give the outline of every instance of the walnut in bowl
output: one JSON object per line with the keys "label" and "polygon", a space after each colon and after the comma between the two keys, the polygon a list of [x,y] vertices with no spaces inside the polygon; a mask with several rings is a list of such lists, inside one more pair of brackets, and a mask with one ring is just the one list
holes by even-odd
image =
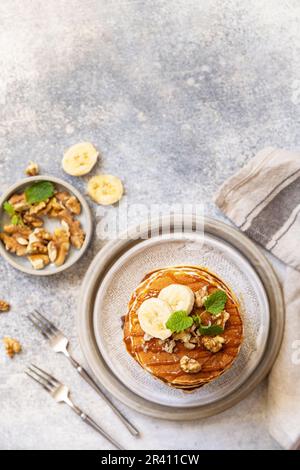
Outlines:
{"label": "walnut in bowl", "polygon": [[80,193],[67,182],[51,176],[37,176],[27,178],[12,186],[0,199],[0,254],[14,267],[28,274],[39,275],[51,275],[66,270],[80,259],[88,247],[92,234],[92,217],[88,204]]}

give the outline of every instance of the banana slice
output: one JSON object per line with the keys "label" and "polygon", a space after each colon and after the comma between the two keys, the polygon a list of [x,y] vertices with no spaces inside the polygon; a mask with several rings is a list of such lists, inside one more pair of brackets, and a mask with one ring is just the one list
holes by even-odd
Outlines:
{"label": "banana slice", "polygon": [[111,175],[98,175],[91,178],[88,183],[88,194],[93,200],[99,204],[104,205],[110,205],[115,203],[120,200],[122,196],[124,191],[122,182],[118,177]]}
{"label": "banana slice", "polygon": [[65,153],[62,161],[62,165],[65,172],[73,176],[82,176],[90,172],[96,163],[98,156],[98,152],[92,144],[87,142],[81,142],[70,147]]}
{"label": "banana slice", "polygon": [[166,328],[166,323],[172,313],[171,307],[165,302],[157,298],[149,298],[143,302],[138,311],[138,316],[140,325],[144,332],[155,338],[158,338],[162,340],[169,338],[172,334],[170,330]]}
{"label": "banana slice", "polygon": [[158,299],[165,301],[169,304],[173,312],[181,310],[186,311],[188,315],[193,308],[195,299],[192,289],[187,286],[179,284],[171,284],[160,291]]}

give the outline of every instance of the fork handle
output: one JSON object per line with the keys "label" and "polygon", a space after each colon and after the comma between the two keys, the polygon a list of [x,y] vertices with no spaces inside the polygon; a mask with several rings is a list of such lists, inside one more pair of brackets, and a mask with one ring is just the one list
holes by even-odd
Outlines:
{"label": "fork handle", "polygon": [[89,425],[106,439],[115,447],[119,450],[126,450],[116,441],[88,415],[84,413],[81,409],[74,405],[74,403],[70,401],[71,402],[67,401],[66,402],[71,408],[83,421]]}
{"label": "fork handle", "polygon": [[118,409],[110,399],[105,395],[97,384],[87,371],[73,358],[69,354],[68,358],[73,366],[84,380],[96,391],[118,417],[127,428],[132,435],[137,436],[139,435],[139,432]]}
{"label": "fork handle", "polygon": [[94,429],[97,431],[104,437],[119,450],[125,450],[123,447],[108,434],[89,416],[84,414],[81,414],[81,419],[88,424]]}
{"label": "fork handle", "polygon": [[94,429],[98,432],[104,437],[119,450],[125,450],[124,447],[123,447],[108,434],[90,417],[87,415],[82,414],[81,417],[82,420],[88,424]]}

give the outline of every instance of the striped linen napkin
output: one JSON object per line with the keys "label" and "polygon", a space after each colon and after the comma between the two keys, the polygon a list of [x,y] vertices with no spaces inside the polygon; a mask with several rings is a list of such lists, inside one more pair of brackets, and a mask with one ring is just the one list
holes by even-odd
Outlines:
{"label": "striped linen napkin", "polygon": [[286,264],[286,270],[283,288],[285,297],[286,315],[286,322],[283,342],[280,353],[272,370],[269,377],[268,396],[268,422],[271,435],[286,449],[295,449],[300,447],[300,154],[268,147],[260,152],[244,167],[236,174],[224,183],[216,195],[215,202],[225,215],[233,221],[238,228]]}

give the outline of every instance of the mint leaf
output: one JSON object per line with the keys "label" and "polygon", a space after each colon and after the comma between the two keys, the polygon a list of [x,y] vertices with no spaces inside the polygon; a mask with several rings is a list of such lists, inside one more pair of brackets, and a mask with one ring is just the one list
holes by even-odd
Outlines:
{"label": "mint leaf", "polygon": [[14,214],[11,219],[11,223],[14,225],[22,225],[24,224],[22,219],[20,215],[16,214]]}
{"label": "mint leaf", "polygon": [[18,225],[19,223],[19,216],[15,214],[16,215],[13,215],[11,219],[11,223],[14,225]]}
{"label": "mint leaf", "polygon": [[201,335],[212,336],[214,336],[220,334],[224,332],[224,330],[221,326],[217,325],[206,326],[200,325],[198,329]]}
{"label": "mint leaf", "polygon": [[16,213],[14,208],[9,202],[5,202],[3,205],[3,208],[8,215],[9,215],[11,219],[11,223],[14,225],[23,225],[23,221],[21,216],[20,215]]}
{"label": "mint leaf", "polygon": [[15,214],[15,210],[13,206],[8,202],[6,201],[5,203],[4,201],[3,208],[7,214],[11,217],[13,217]]}
{"label": "mint leaf", "polygon": [[201,318],[197,315],[193,315],[192,317],[193,321],[196,325],[200,334],[202,335],[213,336],[220,334],[224,332],[224,329],[219,325],[212,325],[206,326],[201,324]]}
{"label": "mint leaf", "polygon": [[188,316],[186,311],[180,310],[182,311],[177,311],[173,313],[172,314],[169,318],[166,324],[166,327],[173,332],[179,333],[180,332],[192,326],[193,322],[192,318]]}
{"label": "mint leaf", "polygon": [[201,320],[199,316],[197,315],[193,315],[192,317],[193,321],[196,325],[198,327],[198,329],[201,324]]}
{"label": "mint leaf", "polygon": [[222,290],[217,290],[208,296],[204,303],[204,304],[206,311],[214,315],[221,313],[224,309],[227,299],[227,294]]}
{"label": "mint leaf", "polygon": [[36,183],[35,183],[27,188],[25,191],[26,201],[30,204],[41,202],[46,200],[54,194],[54,184],[48,181],[40,181]]}

